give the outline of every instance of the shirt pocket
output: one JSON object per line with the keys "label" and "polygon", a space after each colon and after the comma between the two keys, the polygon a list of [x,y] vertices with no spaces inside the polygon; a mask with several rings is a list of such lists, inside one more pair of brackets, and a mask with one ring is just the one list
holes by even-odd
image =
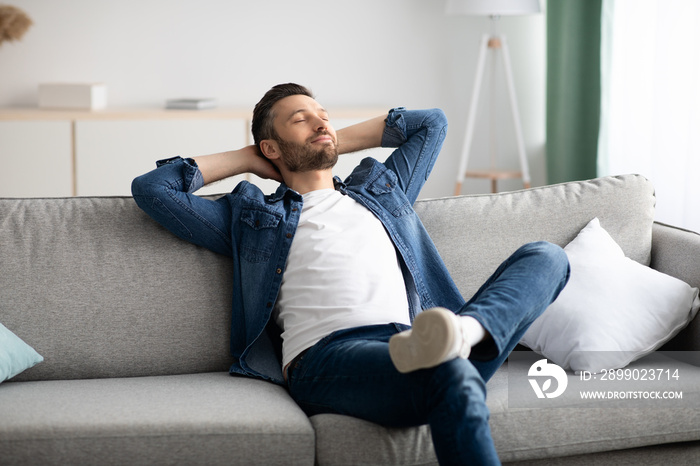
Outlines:
{"label": "shirt pocket", "polygon": [[241,213],[241,217],[242,225],[240,251],[241,257],[246,260],[254,263],[268,261],[274,249],[277,236],[277,230],[281,218],[281,214],[264,210],[260,208],[244,208]]}
{"label": "shirt pocket", "polygon": [[390,212],[395,217],[399,217],[411,213],[412,209],[409,201],[404,192],[398,186],[398,179],[396,175],[393,171],[387,169],[380,174],[368,187],[368,191],[373,195],[375,200],[386,210]]}

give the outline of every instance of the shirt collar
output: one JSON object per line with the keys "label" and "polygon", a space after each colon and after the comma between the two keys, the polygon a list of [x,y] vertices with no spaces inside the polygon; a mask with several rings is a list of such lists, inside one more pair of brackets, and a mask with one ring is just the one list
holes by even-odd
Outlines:
{"label": "shirt collar", "polygon": [[284,199],[284,197],[288,194],[295,200],[302,200],[302,196],[282,182],[275,192],[271,195],[269,195],[268,200],[271,202],[278,202]]}
{"label": "shirt collar", "polygon": [[[277,202],[282,200],[288,193],[295,200],[302,200],[302,196],[282,182],[275,192],[269,196],[269,202]],[[338,176],[334,176],[333,179],[335,189],[340,192],[344,195],[347,194],[347,186]]]}

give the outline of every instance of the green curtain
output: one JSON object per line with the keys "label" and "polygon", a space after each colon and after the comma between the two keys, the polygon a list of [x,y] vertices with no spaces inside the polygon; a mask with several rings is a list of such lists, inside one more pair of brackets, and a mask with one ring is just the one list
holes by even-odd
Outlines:
{"label": "green curtain", "polygon": [[601,18],[602,0],[547,0],[547,160],[548,184],[596,177],[596,166],[600,113],[600,95],[601,89],[600,70]]}

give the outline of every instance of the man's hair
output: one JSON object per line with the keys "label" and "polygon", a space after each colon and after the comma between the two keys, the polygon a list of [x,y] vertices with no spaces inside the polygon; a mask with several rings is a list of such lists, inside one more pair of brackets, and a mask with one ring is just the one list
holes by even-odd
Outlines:
{"label": "man's hair", "polygon": [[304,95],[313,98],[311,91],[304,86],[292,83],[279,84],[270,89],[256,105],[253,112],[252,129],[255,144],[259,147],[262,140],[269,139],[277,139],[277,134],[273,126],[274,115],[272,109],[275,103],[284,98],[295,95]]}

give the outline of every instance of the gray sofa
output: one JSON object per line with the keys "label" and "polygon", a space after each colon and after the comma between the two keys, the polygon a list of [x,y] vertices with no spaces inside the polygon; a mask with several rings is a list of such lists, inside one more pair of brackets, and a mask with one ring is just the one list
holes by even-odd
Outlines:
{"label": "gray sofa", "polygon": [[[285,465],[436,464],[428,428],[389,429],[356,419],[335,415],[305,416],[280,385],[229,375],[231,260],[176,239],[139,210],[131,198],[0,199],[0,291],[0,322],[37,350],[46,360],[0,386],[0,465],[95,464],[196,464]],[[421,200],[415,206],[465,297],[469,297],[503,259],[525,242],[544,239],[565,246],[595,216],[630,258],[700,287],[700,235],[654,222],[654,189],[644,177],[630,175],[557,185],[510,193]],[[508,363],[488,382],[492,432],[502,462],[516,464],[690,464],[700,459],[700,406],[680,407],[593,407],[509,408]],[[700,351],[700,325],[695,318],[665,349]],[[687,401],[700,392],[698,383],[681,385]]]}

